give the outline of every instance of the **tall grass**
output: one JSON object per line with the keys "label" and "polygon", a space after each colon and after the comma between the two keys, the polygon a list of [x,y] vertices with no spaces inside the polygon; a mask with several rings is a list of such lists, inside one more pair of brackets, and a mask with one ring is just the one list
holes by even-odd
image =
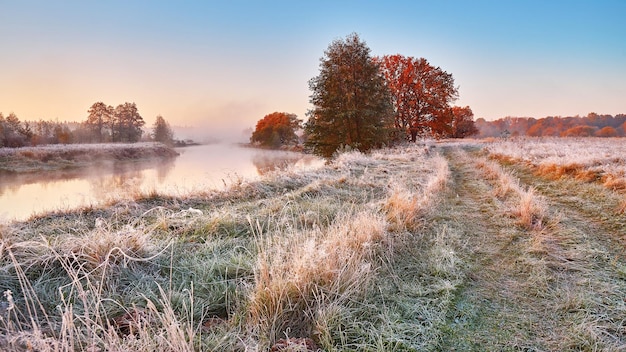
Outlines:
{"label": "tall grass", "polygon": [[598,182],[608,188],[614,190],[623,191],[626,187],[626,160],[624,156],[626,152],[626,138],[613,138],[609,139],[589,138],[521,138],[487,144],[486,149],[492,157],[509,162],[519,162],[527,164],[533,167],[537,175],[552,179],[571,178],[585,182]]}
{"label": "tall grass", "polygon": [[[131,308],[123,305],[111,295],[119,284],[116,280],[122,268],[154,259],[160,253],[153,253],[154,249],[146,243],[146,234],[140,231],[128,231],[113,234],[98,227],[90,236],[82,238],[70,237],[52,243],[43,238],[39,241],[17,242],[3,247],[4,255],[10,259],[4,262],[3,270],[10,273],[15,285],[16,292],[5,290],[8,306],[4,315],[0,319],[0,325],[4,338],[0,340],[0,347],[12,350],[64,351],[87,350],[113,350],[142,351],[146,350],[187,351],[193,350],[194,337],[198,328],[192,318],[183,320],[173,310],[167,293],[159,286],[159,297],[137,297],[137,302],[143,306]],[[114,323],[115,311],[133,317],[126,322],[127,336]],[[20,299],[16,302],[12,297],[19,292]],[[193,295],[189,294],[188,302],[193,305]]]}
{"label": "tall grass", "polygon": [[[377,346],[370,338],[362,345],[358,341],[366,331],[358,328],[383,318],[387,330],[399,323],[392,317],[358,305],[380,295],[381,271],[393,272],[393,266],[416,257],[396,256],[403,251],[403,238],[420,238],[424,215],[436,204],[450,177],[446,160],[436,155],[436,150],[410,146],[366,155],[356,152],[343,153],[325,168],[300,172],[290,170],[266,174],[261,181],[236,183],[225,191],[178,198],[160,196],[155,192],[132,201],[118,202],[105,209],[88,209],[74,213],[59,213],[0,229],[0,290],[6,294],[0,298],[0,349],[55,351],[89,350],[93,351],[116,350],[120,351],[265,350],[277,345],[295,349],[314,344],[325,350],[351,349],[356,346]],[[433,249],[431,271],[449,271],[456,263],[444,240],[433,241],[440,250]],[[337,331],[348,315],[356,319],[354,326]]]}
{"label": "tall grass", "polygon": [[373,275],[375,266],[372,261],[377,253],[385,251],[386,223],[380,215],[370,212],[340,214],[326,230],[314,229],[292,233],[288,236],[259,235],[260,249],[255,272],[255,278],[249,301],[249,324],[255,327],[259,336],[268,336],[270,345],[284,334],[299,337],[307,337],[313,334],[318,310],[325,306],[341,304],[347,300],[356,298],[367,286]]}
{"label": "tall grass", "polygon": [[537,194],[535,190],[531,187],[525,188],[520,185],[518,180],[514,178],[511,174],[507,172],[497,163],[481,157],[475,161],[477,166],[482,172],[484,178],[492,183],[494,187],[493,194],[500,199],[511,198],[515,199],[512,208],[512,213],[519,219],[518,223],[528,230],[534,230],[539,231],[545,227],[544,220],[547,214],[547,206],[544,198]]}

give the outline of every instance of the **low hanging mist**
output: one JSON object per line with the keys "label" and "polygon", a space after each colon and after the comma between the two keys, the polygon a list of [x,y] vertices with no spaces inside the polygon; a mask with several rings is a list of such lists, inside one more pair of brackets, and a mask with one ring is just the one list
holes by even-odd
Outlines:
{"label": "low hanging mist", "polygon": [[69,210],[84,206],[97,206],[113,201],[132,198],[155,191],[160,194],[182,196],[195,192],[225,189],[235,183],[255,179],[266,173],[290,167],[301,168],[311,168],[323,164],[323,160],[293,152],[264,150],[243,147],[233,144],[217,143],[176,149],[181,155],[173,159],[136,162],[113,162],[93,168],[64,171],[44,172],[19,175],[4,175],[0,180],[0,221],[28,219],[32,215],[58,210]]}

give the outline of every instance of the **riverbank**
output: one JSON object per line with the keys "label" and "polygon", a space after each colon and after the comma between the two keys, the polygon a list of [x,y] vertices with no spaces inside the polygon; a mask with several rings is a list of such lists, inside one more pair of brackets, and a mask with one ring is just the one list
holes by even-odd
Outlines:
{"label": "riverbank", "polygon": [[[260,181],[236,183],[224,191],[208,191],[184,197],[167,197],[156,193],[102,207],[86,207],[69,212],[61,211],[0,227],[0,314],[0,349],[19,349],[26,345],[38,350],[225,350],[260,350],[305,344],[325,349],[373,349],[380,332],[391,324],[397,332],[387,338],[391,341],[418,327],[432,339],[437,330],[422,327],[418,319],[398,324],[393,316],[404,308],[391,306],[381,322],[376,307],[386,301],[380,288],[391,287],[388,278],[412,281],[416,272],[435,281],[436,256],[420,259],[402,254],[407,249],[439,252],[438,245],[410,235],[422,227],[422,221],[445,187],[448,166],[443,158],[416,146],[374,153],[368,156],[357,153],[343,154],[329,165],[309,171],[289,170],[265,174]],[[425,313],[443,318],[438,308],[448,296],[432,293],[428,299],[434,304]],[[410,270],[394,273],[389,263],[404,263]]]}
{"label": "riverbank", "polygon": [[[626,218],[621,191],[567,176],[557,179],[536,175],[527,163],[493,157],[497,151],[474,143],[444,142],[387,149],[366,155],[356,152],[343,153],[316,170],[270,172],[257,181],[236,183],[224,191],[208,191],[183,197],[170,197],[154,193],[101,207],[87,207],[70,212],[59,212],[0,227],[0,350],[81,350],[270,351],[511,350],[623,350],[626,345],[624,298],[626,291],[626,262],[624,258]],[[588,148],[583,142],[573,153]]]}
{"label": "riverbank", "polygon": [[164,159],[176,157],[178,153],[172,148],[160,143],[147,142],[145,143],[123,144],[86,144],[52,145],[18,148],[0,148],[0,173],[30,173],[44,171],[50,171],[79,168],[95,165],[106,162],[115,161],[147,160],[154,159]]}

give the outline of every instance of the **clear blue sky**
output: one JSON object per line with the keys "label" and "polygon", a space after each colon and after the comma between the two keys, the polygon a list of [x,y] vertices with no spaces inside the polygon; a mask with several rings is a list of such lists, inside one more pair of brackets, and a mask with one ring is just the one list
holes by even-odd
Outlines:
{"label": "clear blue sky", "polygon": [[477,118],[494,119],[507,116],[585,115],[590,112],[611,114],[626,113],[626,0],[510,1],[504,0],[374,1],[18,1],[0,0],[0,113],[15,112],[21,120],[50,119],[83,121],[88,108],[98,100],[113,106],[128,101],[137,103],[140,113],[150,125],[158,113],[173,124],[198,126],[199,131],[219,133],[251,127],[266,114],[275,111],[295,112],[303,120],[309,107],[308,80],[318,74],[320,57],[332,41],[356,31],[368,44],[373,55],[400,54],[424,58],[453,75],[461,93],[457,105],[470,105]]}

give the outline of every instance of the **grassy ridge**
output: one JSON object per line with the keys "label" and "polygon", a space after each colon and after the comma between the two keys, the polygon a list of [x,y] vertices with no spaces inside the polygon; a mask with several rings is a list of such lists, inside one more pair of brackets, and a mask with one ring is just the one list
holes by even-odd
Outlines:
{"label": "grassy ridge", "polygon": [[0,148],[0,172],[17,173],[30,173],[34,172],[78,168],[111,161],[142,160],[160,158],[172,158],[179,154],[172,149],[160,143],[136,143],[134,144],[83,144],[61,145],[51,145],[35,147],[13,148]]}
{"label": "grassy ridge", "polygon": [[[133,202],[121,203],[105,209],[92,208],[40,218],[1,229],[0,291],[4,292],[0,314],[0,348],[50,350],[264,350],[270,348],[353,350],[419,349],[437,344],[439,324],[446,317],[441,309],[450,299],[456,280],[456,267],[445,231],[432,235],[421,232],[423,222],[445,189],[448,175],[447,162],[430,149],[415,146],[371,154],[345,153],[325,168],[302,174],[287,172],[275,173],[258,182],[238,184],[225,192],[215,192],[184,198],[169,198],[153,194]],[[414,256],[417,250],[434,254],[427,256]],[[420,314],[413,317],[412,311],[417,302]],[[391,291],[400,293],[390,300]]]}

